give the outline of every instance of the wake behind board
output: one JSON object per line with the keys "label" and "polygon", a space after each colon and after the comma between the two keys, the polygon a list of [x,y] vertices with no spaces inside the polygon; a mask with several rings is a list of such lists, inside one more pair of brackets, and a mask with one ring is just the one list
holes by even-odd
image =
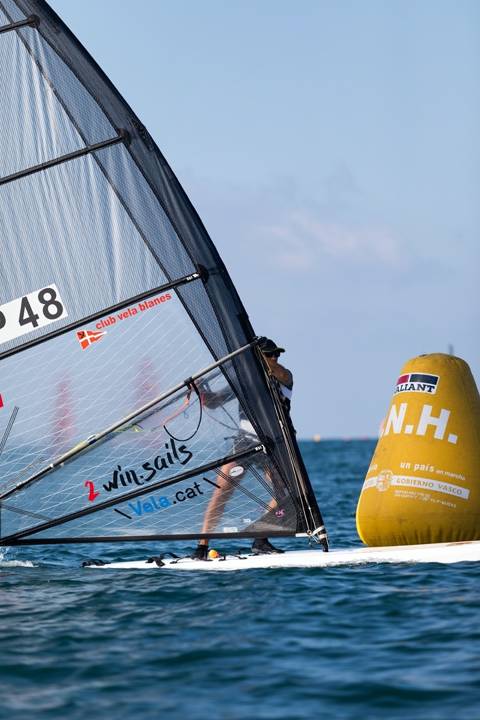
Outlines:
{"label": "wake behind board", "polygon": [[480,541],[383,547],[365,547],[331,551],[327,553],[318,550],[290,551],[282,554],[262,555],[245,554],[240,556],[228,555],[224,558],[203,561],[193,560],[189,558],[173,559],[162,559],[163,565],[159,567],[155,562],[145,560],[116,562],[99,566],[93,565],[87,567],[118,570],[145,570],[149,569],[203,571],[231,571],[255,569],[305,567],[303,568],[360,565],[371,563],[435,563],[450,564],[454,563],[480,561]]}

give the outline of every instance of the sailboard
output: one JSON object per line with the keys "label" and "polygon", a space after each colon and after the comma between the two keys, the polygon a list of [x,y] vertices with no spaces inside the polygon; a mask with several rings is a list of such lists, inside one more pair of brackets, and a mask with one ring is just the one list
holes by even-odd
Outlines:
{"label": "sailboard", "polygon": [[334,550],[324,553],[317,550],[292,551],[281,554],[257,555],[246,553],[238,555],[221,555],[216,559],[201,561],[184,558],[155,557],[137,561],[128,561],[99,564],[94,563],[90,564],[86,563],[86,567],[93,569],[122,570],[139,570],[160,569],[165,570],[221,572],[255,569],[284,568],[323,568],[343,566],[354,566],[372,564],[406,564],[429,563],[449,564],[480,561],[480,540],[470,542],[434,543],[419,545],[409,545],[385,547],[362,547]]}
{"label": "sailboard", "polygon": [[277,385],[264,365],[250,320],[221,258],[193,206],[146,128],[71,31],[44,0],[0,0],[0,224],[2,243],[0,266],[0,546],[47,544],[307,536],[327,547],[326,530]]}

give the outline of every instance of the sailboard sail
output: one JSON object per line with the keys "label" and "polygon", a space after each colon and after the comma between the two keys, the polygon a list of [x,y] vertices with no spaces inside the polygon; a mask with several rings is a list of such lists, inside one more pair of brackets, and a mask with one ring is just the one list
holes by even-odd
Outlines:
{"label": "sailboard sail", "polygon": [[[0,545],[139,540],[309,535],[327,545],[325,527],[275,382],[265,370],[249,318],[222,261],[190,201],[145,127],[73,34],[44,0],[0,0],[0,229],[2,240],[0,267]],[[229,488],[215,517],[205,520],[213,495]],[[222,399],[216,403],[205,403],[206,394]]]}

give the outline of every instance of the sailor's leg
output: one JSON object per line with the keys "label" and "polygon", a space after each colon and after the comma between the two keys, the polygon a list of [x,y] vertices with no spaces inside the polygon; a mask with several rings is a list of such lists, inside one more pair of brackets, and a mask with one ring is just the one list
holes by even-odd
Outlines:
{"label": "sailor's leg", "polygon": [[[252,548],[252,552],[255,554],[262,554],[283,553],[284,551],[272,545],[266,536],[262,538],[258,538],[253,541]],[[269,501],[267,515],[278,508],[278,502],[275,496],[275,487],[271,472],[268,467],[265,471],[265,478],[271,488],[271,500]]]}
{"label": "sailor's leg", "polygon": [[268,511],[275,510],[278,506],[278,502],[275,496],[275,492],[274,485],[272,478],[272,474],[270,468],[267,467],[265,471],[265,479],[271,488],[270,492],[272,497],[268,504]]}
{"label": "sailor's leg", "polygon": [[[234,484],[228,480],[230,470],[237,464],[233,462],[221,467],[215,481],[216,487],[205,513],[201,533],[205,534],[212,532],[223,514],[225,506],[230,498],[235,488]],[[208,545],[208,540],[199,540],[199,544]]]}

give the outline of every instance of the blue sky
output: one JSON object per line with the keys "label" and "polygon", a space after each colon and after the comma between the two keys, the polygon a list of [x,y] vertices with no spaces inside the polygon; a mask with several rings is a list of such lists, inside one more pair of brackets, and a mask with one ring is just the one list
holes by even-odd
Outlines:
{"label": "blue sky", "polygon": [[422,353],[447,352],[450,342],[480,380],[480,321],[478,284],[480,267],[480,138],[480,4],[474,1],[278,0],[175,0],[138,0],[135,4],[122,0],[50,0],[55,9],[99,63],[148,128],[192,200],[227,265],[258,333],[268,335],[287,348],[284,361],[294,372],[293,418],[300,436],[375,436],[390,399],[393,384],[405,360]]}

